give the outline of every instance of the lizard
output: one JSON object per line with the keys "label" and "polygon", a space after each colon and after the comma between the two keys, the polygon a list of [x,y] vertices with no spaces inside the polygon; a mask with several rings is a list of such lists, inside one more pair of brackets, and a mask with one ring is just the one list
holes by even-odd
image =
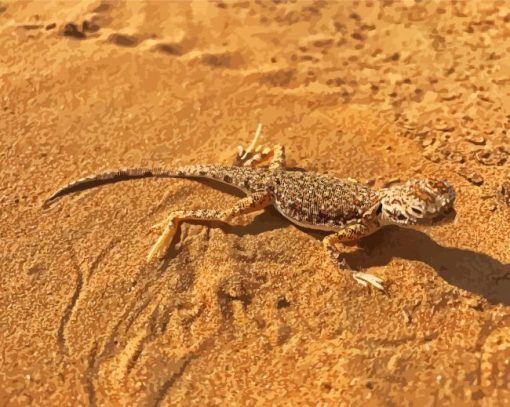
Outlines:
{"label": "lizard", "polygon": [[193,210],[172,210],[165,220],[151,227],[162,234],[150,250],[147,259],[148,263],[164,257],[181,223],[188,220],[217,221],[231,223],[237,216],[254,212],[272,206],[289,221],[301,227],[329,232],[322,241],[323,245],[331,260],[341,269],[349,270],[356,281],[365,286],[370,285],[384,291],[383,280],[371,274],[352,269],[342,257],[338,244],[349,244],[369,235],[386,225],[397,225],[403,227],[433,224],[448,218],[448,214],[454,212],[455,190],[447,181],[432,179],[412,179],[403,184],[376,189],[350,178],[344,179],[312,172],[290,170],[285,168],[285,147],[279,144],[269,148],[258,143],[261,127],[259,123],[254,137],[248,148],[239,147],[233,165],[192,165],[175,168],[151,167],[128,168],[103,172],[74,181],[59,189],[45,201],[44,207],[48,207],[59,198],[69,193],[123,180],[153,177],[184,178],[190,179],[205,178],[228,184],[247,195],[230,208],[222,210],[203,209]]}

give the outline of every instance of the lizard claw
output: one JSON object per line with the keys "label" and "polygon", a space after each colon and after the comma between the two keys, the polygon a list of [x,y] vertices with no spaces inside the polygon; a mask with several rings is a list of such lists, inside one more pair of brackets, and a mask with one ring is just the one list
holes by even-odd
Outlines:
{"label": "lizard claw", "polygon": [[156,224],[155,224],[150,227],[150,230],[153,231],[161,232],[164,228],[166,226],[166,222],[161,222]]}
{"label": "lizard claw", "polygon": [[382,284],[383,280],[371,274],[357,271],[353,273],[353,276],[356,281],[366,287],[370,284],[371,285],[384,292],[384,288]]}
{"label": "lizard claw", "polygon": [[371,285],[382,291],[386,291],[385,290],[382,284],[383,280],[371,274],[353,270],[346,261],[345,258],[341,257],[338,252],[333,252],[331,256],[333,260],[340,269],[351,270],[353,276],[356,281],[366,287],[370,284]]}
{"label": "lizard claw", "polygon": [[263,126],[259,123],[257,127],[255,135],[250,145],[244,152],[244,154],[240,155],[240,159],[244,161],[248,156],[251,153],[255,150],[256,152],[256,147],[258,146],[257,142],[261,132],[262,127]]}

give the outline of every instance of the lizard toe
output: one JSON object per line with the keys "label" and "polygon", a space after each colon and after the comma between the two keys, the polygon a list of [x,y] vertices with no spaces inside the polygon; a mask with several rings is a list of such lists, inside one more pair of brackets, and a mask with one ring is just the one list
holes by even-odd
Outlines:
{"label": "lizard toe", "polygon": [[164,231],[162,235],[161,235],[156,243],[151,248],[147,257],[147,262],[151,263],[157,259],[163,258],[165,255],[173,237],[174,237],[177,228],[173,227]]}
{"label": "lizard toe", "polygon": [[166,225],[166,222],[162,222],[155,224],[150,227],[150,230],[153,231],[162,232]]}

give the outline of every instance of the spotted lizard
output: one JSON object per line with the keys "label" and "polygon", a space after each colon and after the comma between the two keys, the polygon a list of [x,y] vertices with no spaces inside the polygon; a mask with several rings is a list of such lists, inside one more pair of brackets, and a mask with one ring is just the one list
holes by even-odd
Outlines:
{"label": "spotted lizard", "polygon": [[323,240],[323,245],[332,261],[340,268],[350,270],[355,280],[365,286],[369,285],[384,290],[382,279],[368,273],[352,270],[342,257],[338,244],[352,242],[371,234],[383,226],[393,224],[405,227],[420,224],[431,224],[444,219],[453,211],[455,192],[449,182],[432,179],[411,180],[406,183],[377,190],[350,178],[342,179],[313,172],[289,170],[285,168],[285,154],[283,145],[277,145],[271,148],[258,144],[261,127],[259,123],[254,139],[248,148],[239,147],[234,164],[230,166],[216,165],[192,165],[172,169],[164,168],[130,168],[104,172],[71,182],[54,193],[45,203],[46,207],[63,195],[100,185],[130,179],[153,177],[188,178],[207,178],[231,185],[247,195],[230,208],[222,210],[205,209],[191,210],[172,210],[163,222],[152,227],[162,233],[149,252],[147,260],[151,262],[164,257],[181,222],[189,220],[219,221],[230,223],[238,216],[273,206],[284,217],[293,223],[305,228],[331,232]]}

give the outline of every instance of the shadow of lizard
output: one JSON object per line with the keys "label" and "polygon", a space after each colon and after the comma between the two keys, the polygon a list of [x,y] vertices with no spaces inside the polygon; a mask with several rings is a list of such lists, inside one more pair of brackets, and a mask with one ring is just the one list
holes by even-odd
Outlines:
{"label": "shadow of lizard", "polygon": [[[492,303],[510,305],[510,264],[505,264],[486,254],[470,250],[443,246],[439,244],[426,234],[416,229],[402,228],[395,226],[387,226],[357,242],[359,249],[346,251],[344,257],[348,264],[357,270],[386,265],[394,258],[398,258],[415,261],[419,261],[430,266],[447,282],[460,288],[482,296]],[[280,217],[274,208],[269,208],[254,218],[252,223],[242,226],[229,226],[219,223],[213,225],[240,236],[251,234],[257,234],[285,227],[291,224]],[[321,239],[326,235],[321,232],[298,227],[302,231],[317,239]],[[205,182],[209,186],[227,192],[224,187]]]}
{"label": "shadow of lizard", "polygon": [[359,268],[367,268],[387,265],[393,257],[425,263],[434,269],[445,281],[460,288],[485,297],[490,303],[510,305],[510,264],[505,264],[486,254],[466,249],[441,246],[426,234],[417,230],[389,226],[357,242],[360,249],[344,254],[347,262]]}
{"label": "shadow of lizard", "polygon": [[[398,258],[421,262],[430,266],[447,282],[468,291],[482,296],[492,303],[510,305],[510,264],[505,264],[486,254],[470,250],[443,246],[439,244],[426,234],[416,229],[401,228],[396,226],[387,226],[371,235],[361,239],[354,245],[359,248],[346,250],[344,256],[348,264],[358,270],[387,265],[394,258]],[[255,217],[251,223],[244,225],[226,225],[220,222],[208,222],[192,221],[188,223],[209,225],[211,227],[219,227],[227,232],[240,236],[255,235],[290,226],[289,222],[281,218],[273,208],[268,208],[263,212]],[[297,227],[312,237],[319,240],[324,237],[325,233]],[[176,253],[169,253],[173,257]]]}

